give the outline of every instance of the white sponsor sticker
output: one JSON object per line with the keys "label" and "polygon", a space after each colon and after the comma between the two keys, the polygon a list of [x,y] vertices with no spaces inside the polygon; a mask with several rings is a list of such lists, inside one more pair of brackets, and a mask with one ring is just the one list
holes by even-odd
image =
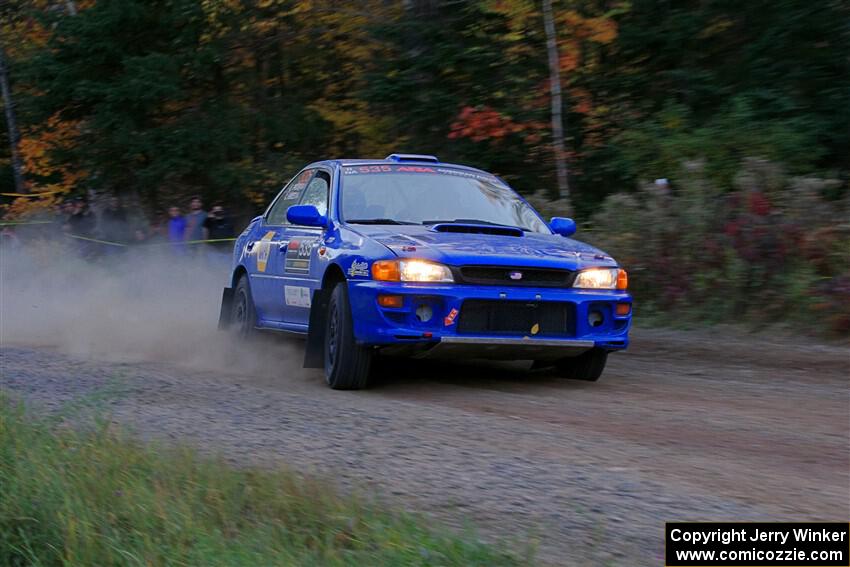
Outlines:
{"label": "white sponsor sticker", "polygon": [[348,273],[349,277],[357,277],[355,276],[367,277],[369,274],[368,268],[369,264],[365,261],[354,260],[348,269]]}
{"label": "white sponsor sticker", "polygon": [[286,305],[299,307],[310,308],[311,306],[311,296],[310,289],[306,287],[292,286],[285,286],[285,299]]}

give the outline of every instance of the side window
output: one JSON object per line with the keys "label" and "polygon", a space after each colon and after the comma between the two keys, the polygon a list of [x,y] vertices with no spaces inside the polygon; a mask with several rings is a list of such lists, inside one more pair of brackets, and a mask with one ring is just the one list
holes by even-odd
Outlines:
{"label": "side window", "polygon": [[292,180],[272,206],[267,215],[266,219],[266,223],[270,225],[282,225],[289,224],[286,218],[286,214],[289,207],[299,203],[310,180],[316,170],[305,170]]}
{"label": "side window", "polygon": [[322,215],[326,215],[328,208],[328,199],[330,180],[329,173],[319,170],[309,183],[303,193],[303,196],[299,204],[304,205],[314,205]]}

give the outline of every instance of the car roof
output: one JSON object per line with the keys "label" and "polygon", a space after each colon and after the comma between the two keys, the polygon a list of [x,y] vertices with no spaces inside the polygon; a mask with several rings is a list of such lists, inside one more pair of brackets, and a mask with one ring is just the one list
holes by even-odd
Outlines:
{"label": "car roof", "polygon": [[[448,167],[498,177],[491,173],[477,168],[464,165],[442,162],[431,156],[422,156],[406,154],[392,154],[386,158],[382,159],[358,158],[340,158],[323,160],[311,163],[306,168],[323,166],[328,167],[343,167],[353,165],[390,165],[411,164],[415,165]],[[402,155],[402,159],[397,158]]]}

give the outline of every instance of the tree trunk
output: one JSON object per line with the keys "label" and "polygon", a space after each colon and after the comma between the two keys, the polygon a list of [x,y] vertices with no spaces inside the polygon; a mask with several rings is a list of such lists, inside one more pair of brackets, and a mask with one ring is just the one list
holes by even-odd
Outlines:
{"label": "tree trunk", "polygon": [[564,128],[562,110],[562,100],[560,74],[560,62],[551,0],[542,0],[542,7],[546,40],[550,78],[551,108],[552,148],[555,160],[559,199],[569,200],[570,196],[567,165],[565,157],[564,140]]}
{"label": "tree trunk", "polygon": [[2,92],[10,146],[11,160],[11,164],[13,172],[15,191],[22,194],[26,192],[26,188],[23,178],[23,169],[19,153],[19,145],[20,135],[16,124],[15,115],[15,109],[9,82],[5,53],[1,46],[0,48],[0,91]]}

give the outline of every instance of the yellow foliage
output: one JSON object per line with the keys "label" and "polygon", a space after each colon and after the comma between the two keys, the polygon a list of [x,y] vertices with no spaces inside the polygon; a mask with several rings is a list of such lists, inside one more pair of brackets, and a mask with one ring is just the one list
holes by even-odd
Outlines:
{"label": "yellow foliage", "polygon": [[392,121],[385,117],[377,116],[371,113],[366,102],[362,101],[357,101],[344,107],[338,106],[331,101],[319,100],[309,107],[315,111],[325,120],[334,126],[330,129],[334,134],[334,138],[329,149],[330,154],[341,154],[349,151],[345,144],[345,140],[353,135],[358,138],[358,147],[363,155],[381,156],[394,150],[402,141],[387,135],[391,128]]}
{"label": "yellow foliage", "polygon": [[482,5],[487,10],[507,17],[508,24],[512,32],[524,35],[524,31],[530,27],[538,25],[537,21],[540,16],[538,9],[538,3],[533,0],[489,0]]}
{"label": "yellow foliage", "polygon": [[229,14],[237,14],[243,10],[243,6],[241,0],[201,0],[201,7],[205,15],[208,24],[207,30],[201,37],[201,42],[206,43],[225,34],[228,30],[225,24],[225,17]]}
{"label": "yellow foliage", "polygon": [[[607,44],[615,40],[618,32],[617,23],[609,16],[584,16],[575,10],[560,10],[555,16],[559,46],[561,70],[566,73],[594,64],[586,56],[583,46],[584,42]],[[510,30],[504,37],[514,44],[508,49],[509,55],[526,52],[532,48],[526,40],[529,28],[542,27],[542,19],[538,0],[486,0],[484,6],[487,10],[505,16]]]}
{"label": "yellow foliage", "polygon": [[80,126],[79,121],[66,121],[61,119],[57,112],[42,125],[23,132],[20,147],[25,173],[32,176],[49,177],[53,176],[57,173],[70,176],[77,180],[77,176],[69,170],[67,165],[55,164],[51,158],[51,152],[56,150],[69,149],[75,145],[79,134]]}
{"label": "yellow foliage", "polygon": [[21,2],[21,9],[17,15],[0,20],[0,39],[7,56],[12,60],[25,57],[29,51],[43,47],[47,42],[50,36],[50,30],[46,28],[38,21],[29,17],[25,17],[25,9],[27,4],[36,9],[43,9],[44,0],[30,0],[26,2]]}
{"label": "yellow foliage", "polygon": [[568,10],[563,13],[558,15],[557,18],[562,27],[558,30],[560,35],[602,44],[606,44],[612,42],[617,36],[617,26],[615,21],[608,17],[603,16],[593,17],[586,17],[573,10]]}
{"label": "yellow foliage", "polygon": [[51,193],[43,196],[18,198],[14,199],[11,204],[4,206],[2,216],[4,220],[12,220],[26,218],[50,211],[58,204],[62,202],[63,198],[63,193]]}
{"label": "yellow foliage", "polygon": [[578,41],[572,40],[563,41],[560,51],[560,68],[562,72],[569,72],[578,68],[581,63],[581,47]]}
{"label": "yellow foliage", "polygon": [[76,144],[80,129],[79,122],[62,120],[57,113],[52,116],[43,124],[38,127],[29,129],[23,132],[19,147],[23,163],[24,172],[28,179],[28,189],[33,194],[44,194],[37,197],[16,198],[5,210],[4,218],[10,219],[24,217],[50,209],[58,203],[86,177],[87,172],[68,163],[58,163],[53,156],[53,152],[71,148]]}

